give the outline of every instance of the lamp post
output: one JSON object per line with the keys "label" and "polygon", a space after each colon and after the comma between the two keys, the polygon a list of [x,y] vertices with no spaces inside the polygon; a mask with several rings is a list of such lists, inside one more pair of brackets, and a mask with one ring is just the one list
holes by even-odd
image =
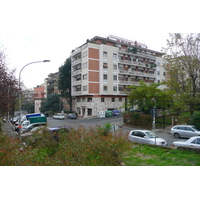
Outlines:
{"label": "lamp post", "polygon": [[[19,123],[21,120],[21,98],[20,83],[20,78],[22,70],[27,66],[32,64],[44,62],[50,62],[50,60],[44,60],[42,61],[37,61],[31,62],[27,64],[23,67],[21,69],[19,73],[19,95],[18,96],[19,100],[18,98],[19,104]],[[21,140],[21,134],[19,131],[19,137]]]}

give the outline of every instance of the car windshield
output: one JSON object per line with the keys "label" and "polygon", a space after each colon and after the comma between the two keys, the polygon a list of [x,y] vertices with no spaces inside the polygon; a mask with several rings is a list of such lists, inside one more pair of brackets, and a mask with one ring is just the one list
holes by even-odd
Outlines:
{"label": "car windshield", "polygon": [[146,131],[145,134],[150,138],[157,138],[157,137],[154,133],[150,131]]}

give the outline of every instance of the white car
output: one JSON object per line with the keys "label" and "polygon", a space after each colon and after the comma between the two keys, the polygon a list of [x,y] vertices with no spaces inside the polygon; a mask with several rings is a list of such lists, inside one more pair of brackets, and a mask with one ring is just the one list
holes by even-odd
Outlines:
{"label": "white car", "polygon": [[141,143],[155,145],[159,145],[166,146],[168,145],[166,141],[162,138],[156,136],[152,131],[148,130],[133,130],[129,133],[128,137],[131,142]]}
{"label": "white car", "polygon": [[198,148],[196,147],[200,148],[200,136],[193,136],[195,137],[191,137],[191,138],[187,140],[177,141],[173,142],[173,146],[178,147],[178,146],[189,147],[194,147]]}
{"label": "white car", "polygon": [[55,115],[53,115],[53,119],[63,119],[64,120],[65,119],[65,115],[62,113],[58,113]]}
{"label": "white car", "polygon": [[200,136],[200,130],[196,127],[193,125],[175,125],[175,126],[171,128],[171,134],[176,138],[184,137],[185,138],[189,138],[195,136]]}

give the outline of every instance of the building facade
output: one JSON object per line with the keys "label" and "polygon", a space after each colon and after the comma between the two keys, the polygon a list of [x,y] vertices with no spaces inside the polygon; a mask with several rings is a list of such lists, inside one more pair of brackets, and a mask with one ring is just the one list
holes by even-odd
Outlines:
{"label": "building facade", "polygon": [[36,87],[34,87],[34,103],[35,113],[40,113],[41,111],[41,106],[42,102],[44,99],[45,98],[44,85],[39,85]]}
{"label": "building facade", "polygon": [[[72,89],[72,95],[75,99],[74,111],[81,117],[94,117],[98,116],[98,112],[115,109],[123,111],[127,96],[127,86],[132,85],[138,85],[141,79],[148,84],[161,81],[164,77],[161,71],[161,65],[163,64],[162,53],[148,49],[146,45],[144,44],[110,35],[106,38],[104,38],[97,36],[86,42],[86,43],[72,51],[71,55]],[[156,66],[159,62],[159,68]],[[158,72],[160,77],[156,76]]]}

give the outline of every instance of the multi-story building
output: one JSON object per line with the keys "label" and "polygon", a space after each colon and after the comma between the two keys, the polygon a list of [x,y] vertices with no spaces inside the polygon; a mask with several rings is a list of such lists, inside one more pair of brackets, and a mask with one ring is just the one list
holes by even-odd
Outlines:
{"label": "multi-story building", "polygon": [[58,85],[59,73],[57,72],[55,73],[50,73],[46,79],[45,81],[46,83],[45,89],[47,93],[47,95],[52,94],[58,94],[60,93],[58,89]]}
{"label": "multi-story building", "polygon": [[44,101],[45,94],[44,89],[44,85],[39,85],[36,87],[34,87],[34,103],[35,111],[36,113],[41,112],[41,107],[42,101]]}
{"label": "multi-story building", "polygon": [[[84,44],[72,51],[71,55],[72,89],[72,95],[75,99],[75,106],[74,111],[78,113],[78,115],[84,117],[97,116],[99,111],[103,111],[115,109],[123,111],[127,96],[127,86],[132,85],[138,85],[141,79],[148,84],[161,81],[164,77],[157,77],[156,73],[160,75],[163,53],[148,49],[146,45],[138,42],[125,39],[110,35],[106,38],[97,36],[88,41]],[[156,71],[158,62],[160,67]]]}

